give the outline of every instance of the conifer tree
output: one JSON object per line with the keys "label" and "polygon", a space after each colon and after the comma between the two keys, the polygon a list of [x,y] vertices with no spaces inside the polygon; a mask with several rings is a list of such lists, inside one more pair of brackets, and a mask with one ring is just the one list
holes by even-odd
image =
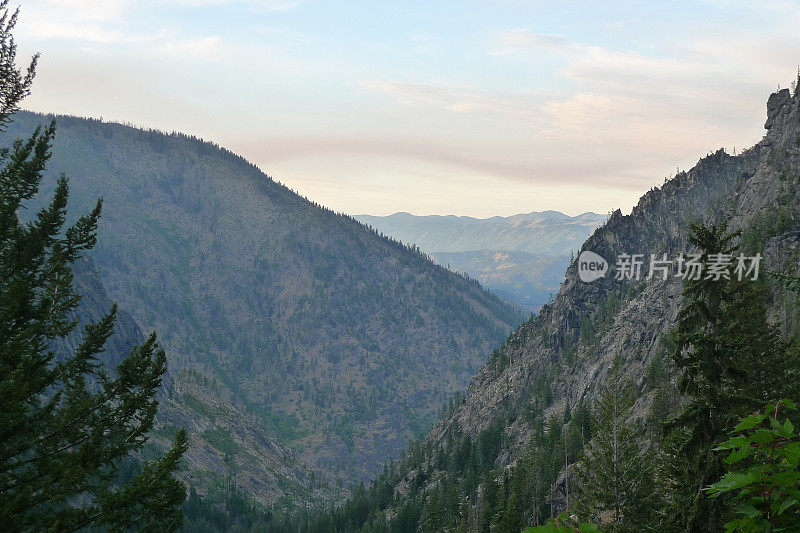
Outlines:
{"label": "conifer tree", "polygon": [[[712,449],[724,439],[739,417],[768,401],[797,394],[796,358],[779,337],[778,330],[767,321],[766,289],[762,284],[732,276],[720,279],[704,276],[686,281],[683,304],[678,316],[678,323],[672,336],[675,340],[673,359],[679,372],[679,390],[690,399],[682,411],[665,425],[664,445],[667,455],[665,478],[670,479],[672,502],[667,515],[675,528],[691,531],[720,531],[725,518],[725,502],[721,499],[711,499],[703,489],[719,480],[726,470],[721,457]],[[692,226],[689,242],[701,252],[700,261],[705,264],[716,255],[735,256],[737,233],[728,233],[726,224],[710,227]]]}
{"label": "conifer tree", "polygon": [[607,524],[609,531],[647,531],[652,525],[656,504],[654,491],[653,468],[655,461],[652,448],[641,445],[643,433],[629,422],[633,403],[631,384],[623,377],[619,362],[615,362],[606,387],[597,405],[596,434],[585,450],[585,456],[577,467],[578,491],[574,509],[580,519]]}
{"label": "conifer tree", "polygon": [[[676,343],[673,359],[680,374],[678,385],[680,391],[691,399],[680,413],[666,424],[664,444],[668,459],[665,474],[671,483],[672,506],[666,518],[676,530],[718,532],[723,522],[723,503],[719,500],[712,501],[702,489],[719,480],[724,471],[721,459],[711,449],[725,434],[726,414],[735,409],[734,404],[740,401],[735,393],[745,376],[745,372],[731,352],[727,350],[721,334],[725,327],[724,302],[731,299],[731,284],[724,279],[716,280],[702,277],[686,281],[683,302],[674,336]],[[700,262],[706,264],[711,254],[733,254],[735,234],[727,233],[725,224],[719,227],[692,226],[689,242],[701,252]]]}
{"label": "conifer tree", "polygon": [[[156,392],[165,369],[165,355],[152,335],[112,370],[101,361],[105,343],[113,331],[116,305],[99,322],[87,325],[81,342],[70,357],[57,359],[51,347],[77,327],[73,314],[81,297],[72,291],[72,264],[94,245],[102,203],[65,230],[68,185],[65,176],[59,179],[52,201],[26,223],[18,217],[38,191],[55,133],[55,123],[37,129],[27,141],[17,140],[11,149],[0,149],[0,319],[0,468],[0,525],[7,531],[72,531],[92,526],[122,531],[134,528],[164,532],[178,528],[182,517],[179,507],[185,497],[185,487],[172,476],[187,445],[184,431],[177,434],[173,448],[159,459],[146,463],[127,484],[118,483],[119,468],[127,456],[143,447],[157,410]],[[0,125],[7,125],[22,99],[29,93],[35,70],[36,56],[25,73],[15,66],[16,47],[12,35],[18,11],[10,12],[5,0],[0,3]]]}

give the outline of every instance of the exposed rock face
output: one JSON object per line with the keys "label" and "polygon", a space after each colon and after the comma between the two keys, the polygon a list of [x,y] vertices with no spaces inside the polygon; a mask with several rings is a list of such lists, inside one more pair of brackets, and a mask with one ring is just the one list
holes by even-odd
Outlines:
{"label": "exposed rock face", "polygon": [[768,139],[775,141],[778,136],[785,133],[790,133],[792,129],[790,124],[787,122],[793,110],[791,106],[797,107],[797,99],[792,99],[790,93],[789,89],[783,89],[771,95],[768,100],[767,107],[767,120],[764,126],[768,131]]}
{"label": "exposed rock face", "polygon": [[[74,291],[82,297],[75,312],[75,317],[78,321],[78,326],[65,338],[54,343],[53,348],[57,357],[62,358],[72,355],[83,337],[83,330],[86,325],[98,321],[111,310],[113,303],[108,297],[91,259],[81,258],[73,266],[74,279],[73,284]],[[99,357],[111,367],[115,366],[136,346],[144,341],[143,334],[133,318],[122,309],[118,309],[113,335],[106,341],[106,351]]]}
{"label": "exposed rock face", "polygon": [[[471,382],[465,404],[457,416],[461,427],[474,427],[477,432],[491,422],[497,403],[514,406],[525,404],[539,375],[559,369],[552,386],[554,402],[550,410],[562,410],[565,404],[573,406],[583,397],[594,397],[602,387],[602,382],[615,357],[620,356],[626,361],[626,371],[641,384],[644,368],[658,350],[660,336],[672,327],[678,307],[682,287],[679,279],[673,276],[664,281],[659,278],[637,284],[627,289],[638,294],[630,300],[622,296],[622,285],[609,275],[590,284],[578,280],[577,267],[574,262],[568,269],[565,282],[553,304],[545,307],[537,318],[519,328],[509,339],[506,348],[513,362],[499,374],[487,365]],[[704,219],[719,220],[730,194],[745,175],[752,173],[753,157],[735,158],[719,151],[700,161],[691,171],[677,176],[662,188],[648,192],[629,216],[624,216],[618,211],[586,241],[581,249],[594,251],[614,264],[614,258],[623,253],[660,254],[667,253],[670,258],[687,249],[686,236],[690,222]],[[609,328],[603,334],[597,347],[592,349],[579,342],[581,328],[586,327],[601,306],[613,298],[624,299]],[[572,348],[578,349],[572,367],[564,367],[565,353]],[[528,428],[521,422],[508,431],[525,433]]]}
{"label": "exposed rock face", "polygon": [[[487,364],[472,380],[465,400],[452,416],[438,425],[426,438],[432,446],[447,448],[446,430],[453,424],[474,437],[501,416],[508,421],[496,467],[513,464],[530,437],[531,423],[525,409],[536,408],[535,390],[543,381],[549,384],[550,401],[543,414],[562,413],[566,405],[574,408],[581,399],[597,399],[615,358],[622,360],[625,372],[641,392],[634,409],[636,419],[646,416],[652,400],[645,370],[655,358],[668,358],[661,340],[674,326],[682,295],[682,280],[674,276],[646,281],[649,255],[666,253],[670,258],[689,251],[687,240],[690,222],[716,223],[729,221],[729,229],[743,231],[742,243],[764,253],[762,268],[797,270],[800,241],[800,97],[783,89],[769,98],[766,138],[735,158],[720,150],[700,160],[695,167],[645,194],[627,217],[618,211],[584,243],[581,250],[591,250],[606,258],[613,267],[619,254],[645,253],[643,281],[621,283],[608,276],[588,284],[579,280],[575,262],[567,268],[566,279],[553,303],[544,307],[539,315],[521,326],[509,338],[504,349],[510,363],[502,368]],[[773,312],[782,319],[797,322],[779,292],[775,292]],[[584,329],[595,329],[595,340],[588,342],[581,335]],[[436,480],[435,472],[426,479]]]}

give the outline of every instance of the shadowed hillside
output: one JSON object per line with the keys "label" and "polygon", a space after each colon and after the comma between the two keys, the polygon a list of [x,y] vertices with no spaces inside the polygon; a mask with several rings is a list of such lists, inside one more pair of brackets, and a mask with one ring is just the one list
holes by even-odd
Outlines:
{"label": "shadowed hillside", "polygon": [[[170,135],[92,120],[59,116],[53,155],[40,197],[47,199],[60,172],[69,175],[71,214],[83,213],[98,196],[105,199],[98,244],[92,255],[109,296],[129,312],[145,331],[156,330],[167,351],[176,396],[162,406],[161,420],[183,426],[205,443],[188,451],[191,481],[202,488],[223,485],[230,480],[262,502],[274,503],[276,479],[262,476],[262,458],[250,452],[259,433],[267,434],[293,449],[293,459],[306,463],[312,472],[345,484],[369,477],[412,436],[429,428],[444,401],[484,363],[486,356],[522,318],[516,310],[470,280],[433,264],[420,252],[375,233],[349,217],[326,210],[294,194],[239,157],[216,146],[181,135]],[[52,118],[21,111],[1,142],[6,144]]]}

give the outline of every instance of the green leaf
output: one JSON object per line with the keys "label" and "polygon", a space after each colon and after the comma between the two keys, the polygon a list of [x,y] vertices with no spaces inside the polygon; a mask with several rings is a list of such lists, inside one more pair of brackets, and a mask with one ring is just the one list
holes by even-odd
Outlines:
{"label": "green leaf", "polygon": [[791,487],[797,484],[798,480],[800,480],[800,474],[797,470],[789,471],[781,471],[773,473],[770,478],[770,482],[774,485],[778,485],[784,487]]}
{"label": "green leaf", "polygon": [[751,437],[752,441],[759,444],[768,444],[774,441],[774,436],[771,430],[765,429],[756,429]]}
{"label": "green leaf", "polygon": [[739,527],[742,521],[741,519],[736,519],[725,524],[725,533],[732,533],[736,531]]}
{"label": "green leaf", "polygon": [[736,436],[720,444],[718,447],[714,448],[715,451],[725,450],[745,446],[749,446],[750,441],[747,437],[743,436]]}
{"label": "green leaf", "polygon": [[740,473],[738,472],[731,472],[726,474],[717,482],[710,486],[707,490],[715,492],[726,492],[742,488],[759,480],[759,475],[755,472]]}
{"label": "green leaf", "polygon": [[777,513],[775,513],[779,515],[786,511],[788,508],[798,503],[797,499],[793,497],[788,497],[783,500],[778,508]]}
{"label": "green leaf", "polygon": [[730,453],[728,457],[724,461],[725,463],[730,464],[737,462],[745,458],[750,456],[752,449],[748,446],[744,446],[737,449]]}
{"label": "green leaf", "polygon": [[735,427],[735,431],[741,431],[751,429],[761,424],[768,415],[762,414],[757,415],[753,415],[743,418],[739,424]]}
{"label": "green leaf", "polygon": [[800,442],[795,442],[788,444],[784,447],[782,452],[788,463],[793,466],[797,466],[800,462]]}
{"label": "green leaf", "polygon": [[752,505],[744,504],[745,505],[740,505],[736,507],[737,513],[742,514],[750,518],[759,518],[763,516],[763,512],[757,508]]}

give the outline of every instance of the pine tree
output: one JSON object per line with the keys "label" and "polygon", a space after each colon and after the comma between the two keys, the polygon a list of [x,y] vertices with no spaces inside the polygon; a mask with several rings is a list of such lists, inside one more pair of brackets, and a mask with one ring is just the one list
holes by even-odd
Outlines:
{"label": "pine tree", "polygon": [[606,387],[597,405],[596,434],[587,447],[584,458],[577,466],[578,491],[574,509],[580,519],[606,524],[609,531],[646,531],[652,526],[655,506],[653,467],[655,463],[653,448],[641,446],[643,434],[629,420],[633,404],[631,384],[623,377],[619,362],[615,362]]}
{"label": "pine tree", "polygon": [[430,494],[426,501],[421,520],[420,529],[423,532],[435,532],[441,530],[445,523],[444,497],[442,487],[436,487]]}
{"label": "pine tree", "polygon": [[[165,355],[152,335],[113,369],[106,368],[100,357],[114,327],[116,305],[100,321],[86,326],[82,341],[69,358],[57,360],[51,347],[77,327],[73,314],[80,298],[72,289],[72,264],[95,244],[101,203],[64,230],[68,192],[67,178],[60,177],[52,201],[25,224],[17,216],[37,193],[56,130],[53,122],[24,141],[18,139],[11,149],[0,150],[0,275],[0,441],[0,522],[6,531],[71,531],[94,525],[120,531],[136,527],[154,531],[175,530],[182,521],[179,506],[185,497],[185,487],[172,476],[187,445],[184,431],[177,433],[173,448],[160,459],[145,463],[128,483],[120,483],[118,473],[126,457],[143,447],[157,410],[156,392],[165,369]],[[0,125],[8,124],[21,99],[28,95],[35,71],[36,56],[25,73],[15,66],[16,47],[12,35],[18,12],[10,13],[4,0],[0,5]]]}
{"label": "pine tree", "polygon": [[[719,454],[713,452],[713,448],[726,437],[738,418],[768,401],[797,394],[796,358],[779,337],[778,330],[767,322],[766,289],[764,285],[734,276],[718,279],[702,276],[686,282],[683,304],[678,316],[678,323],[672,337],[675,341],[673,359],[679,372],[679,390],[690,399],[681,412],[665,425],[664,447],[666,451],[665,477],[671,481],[672,504],[667,514],[676,529],[713,532],[721,530],[726,511],[723,499],[711,499],[703,489],[719,480],[726,470]],[[737,233],[729,233],[724,225],[711,227],[693,226],[689,241],[701,252],[700,261],[705,264],[716,254],[735,256]]]}
{"label": "pine tree", "polygon": [[[735,409],[732,404],[739,401],[735,394],[734,384],[744,379],[745,373],[731,353],[725,348],[721,333],[725,326],[723,302],[730,297],[730,284],[723,279],[715,280],[701,277],[686,282],[683,302],[674,336],[676,343],[673,359],[679,372],[679,391],[691,398],[681,413],[666,424],[664,444],[668,459],[665,473],[671,481],[672,505],[667,517],[675,529],[685,528],[689,531],[718,531],[723,523],[723,503],[719,500],[712,501],[701,489],[720,479],[724,470],[721,459],[711,450],[725,433],[725,414]],[[726,233],[726,225],[708,228],[692,225],[689,242],[701,251],[700,263],[705,264],[711,254],[732,254],[735,249],[733,242],[737,235]]]}
{"label": "pine tree", "polygon": [[737,416],[761,409],[766,403],[773,403],[783,398],[798,398],[800,394],[800,362],[796,348],[792,347],[791,343],[781,338],[779,327],[768,322],[767,300],[770,290],[766,282],[749,280],[732,280],[729,301],[725,302],[725,319],[721,334],[727,341],[727,348],[739,366],[745,370],[745,375],[741,385],[741,405],[737,412]]}

